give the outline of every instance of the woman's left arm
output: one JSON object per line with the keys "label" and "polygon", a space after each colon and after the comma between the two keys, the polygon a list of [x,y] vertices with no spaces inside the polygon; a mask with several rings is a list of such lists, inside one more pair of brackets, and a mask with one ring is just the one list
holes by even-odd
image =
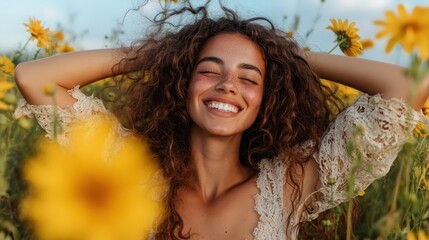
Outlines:
{"label": "woman's left arm", "polygon": [[410,78],[405,75],[403,67],[387,63],[352,57],[342,56],[324,53],[305,52],[306,59],[318,75],[322,78],[326,79],[349,86],[369,94],[380,94],[384,99],[396,98],[400,99],[412,106],[417,110],[421,109],[428,95],[429,77],[424,80],[417,89],[419,90],[414,97],[411,97],[411,90],[412,82]]}
{"label": "woman's left arm", "polygon": [[[322,78],[331,80],[352,87],[369,94],[361,97],[352,105],[340,113],[329,126],[322,138],[318,150],[313,156],[316,164],[307,164],[305,171],[308,177],[304,180],[303,201],[299,207],[306,208],[299,221],[306,221],[314,219],[322,212],[350,199],[349,180],[352,173],[354,177],[352,196],[364,190],[375,180],[386,175],[401,149],[403,144],[410,140],[410,134],[418,122],[428,122],[423,115],[409,109],[400,99],[417,109],[420,110],[427,96],[429,76],[417,86],[418,91],[415,97],[411,97],[412,80],[405,76],[404,68],[395,65],[363,59],[339,56],[323,53],[305,53],[307,60],[315,72]],[[318,183],[314,189],[314,178],[319,175]],[[349,153],[350,142],[353,146],[354,154]],[[381,98],[368,95],[380,94]]]}

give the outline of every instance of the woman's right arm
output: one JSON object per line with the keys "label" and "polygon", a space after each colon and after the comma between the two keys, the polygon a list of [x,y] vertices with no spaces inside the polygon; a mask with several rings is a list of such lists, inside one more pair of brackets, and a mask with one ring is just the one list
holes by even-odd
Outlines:
{"label": "woman's right arm", "polygon": [[[55,89],[55,104],[61,107],[66,107],[72,105],[76,100],[69,95],[66,91],[78,85],[83,86],[101,79],[113,76],[114,74],[112,70],[114,65],[120,62],[126,55],[124,49],[116,48],[118,49],[105,49],[84,51],[64,54],[19,64],[16,68],[15,73],[15,77],[17,85],[27,102],[34,105],[50,105],[54,104],[52,97],[45,94],[43,90],[45,86],[53,86]],[[115,74],[122,74],[120,65],[117,70],[115,67]]]}

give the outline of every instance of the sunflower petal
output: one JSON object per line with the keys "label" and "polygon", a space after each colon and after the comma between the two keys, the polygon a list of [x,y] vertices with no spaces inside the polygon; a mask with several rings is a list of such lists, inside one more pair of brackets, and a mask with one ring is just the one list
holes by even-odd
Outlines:
{"label": "sunflower petal", "polygon": [[5,103],[1,101],[0,102],[0,110],[9,110],[10,108],[10,106]]}
{"label": "sunflower petal", "polygon": [[398,41],[396,38],[391,38],[388,42],[386,46],[385,52],[388,53],[390,53],[394,46]]}

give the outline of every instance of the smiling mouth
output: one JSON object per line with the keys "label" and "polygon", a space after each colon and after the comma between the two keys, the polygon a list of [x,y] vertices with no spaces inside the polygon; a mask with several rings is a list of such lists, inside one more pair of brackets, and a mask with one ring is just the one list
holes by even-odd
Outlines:
{"label": "smiling mouth", "polygon": [[238,107],[227,103],[218,102],[214,101],[211,101],[206,104],[208,108],[215,109],[224,112],[238,113],[239,109]]}

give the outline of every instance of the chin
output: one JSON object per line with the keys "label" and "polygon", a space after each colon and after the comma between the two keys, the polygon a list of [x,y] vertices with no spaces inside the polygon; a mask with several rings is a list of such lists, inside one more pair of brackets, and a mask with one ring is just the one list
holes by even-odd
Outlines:
{"label": "chin", "polygon": [[212,130],[208,130],[208,133],[213,136],[224,137],[231,137],[237,135],[241,136],[242,134],[242,132],[237,132],[239,133],[230,130],[222,129],[210,129]]}
{"label": "chin", "polygon": [[195,130],[203,135],[214,137],[227,137],[240,136],[244,133],[241,131],[236,131],[238,130],[223,127],[219,127],[211,126],[210,127],[206,127],[200,128],[202,127],[197,127]]}

